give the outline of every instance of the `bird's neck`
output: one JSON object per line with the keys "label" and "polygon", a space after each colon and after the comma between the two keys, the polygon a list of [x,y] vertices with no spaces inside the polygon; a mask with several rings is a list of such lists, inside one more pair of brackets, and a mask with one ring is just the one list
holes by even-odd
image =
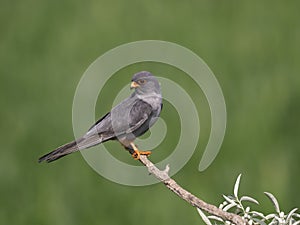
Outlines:
{"label": "bird's neck", "polygon": [[150,104],[153,109],[157,109],[161,106],[162,98],[161,94],[156,93],[152,93],[146,94],[145,93],[142,95],[136,94],[137,97],[147,103]]}

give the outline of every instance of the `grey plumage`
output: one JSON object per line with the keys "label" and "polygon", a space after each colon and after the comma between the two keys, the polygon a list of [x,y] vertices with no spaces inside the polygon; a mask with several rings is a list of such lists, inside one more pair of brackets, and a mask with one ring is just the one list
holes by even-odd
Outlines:
{"label": "grey plumage", "polygon": [[136,89],[131,95],[116,106],[108,113],[100,119],[80,138],[64,145],[39,158],[39,162],[45,161],[47,162],[51,162],[76,151],[88,148],[110,140],[117,140],[127,149],[132,153],[132,148],[131,144],[135,139],[137,137],[145,133],[156,121],[160,114],[162,106],[162,99],[160,86],[157,80],[150,72],[143,71],[134,75],[132,79],[132,87]]}

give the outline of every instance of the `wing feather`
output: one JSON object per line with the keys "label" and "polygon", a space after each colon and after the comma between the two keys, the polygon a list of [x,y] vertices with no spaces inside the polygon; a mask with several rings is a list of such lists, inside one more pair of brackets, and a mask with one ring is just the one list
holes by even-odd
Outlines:
{"label": "wing feather", "polygon": [[[149,125],[148,123],[151,118],[151,116],[153,112],[151,105],[142,100],[138,99],[136,102],[133,106],[130,111],[129,118],[129,129],[127,129],[126,133],[132,133],[137,131],[142,128],[141,133],[143,133],[149,129]],[[144,127],[142,126],[147,125]]]}

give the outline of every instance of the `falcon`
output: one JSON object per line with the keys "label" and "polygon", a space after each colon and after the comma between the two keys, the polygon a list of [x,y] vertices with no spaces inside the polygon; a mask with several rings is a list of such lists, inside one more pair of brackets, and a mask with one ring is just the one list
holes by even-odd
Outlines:
{"label": "falcon", "polygon": [[81,137],[69,143],[63,145],[43,156],[39,158],[39,162],[51,162],[77,151],[89,148],[105,142],[107,141],[114,140],[118,141],[127,149],[134,159],[138,160],[141,155],[148,155],[152,153],[149,151],[140,151],[134,143],[134,140],[145,133],[157,120],[160,114],[162,107],[162,98],[160,85],[157,79],[150,72],[142,71],[133,75],[131,82],[131,89],[135,89],[131,95],[116,106],[109,112],[101,118]]}

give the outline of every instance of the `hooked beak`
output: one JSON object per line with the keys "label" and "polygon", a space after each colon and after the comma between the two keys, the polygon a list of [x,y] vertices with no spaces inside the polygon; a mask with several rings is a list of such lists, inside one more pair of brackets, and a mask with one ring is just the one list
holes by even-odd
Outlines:
{"label": "hooked beak", "polygon": [[131,84],[130,89],[131,89],[139,87],[139,83],[138,85],[134,80]]}

